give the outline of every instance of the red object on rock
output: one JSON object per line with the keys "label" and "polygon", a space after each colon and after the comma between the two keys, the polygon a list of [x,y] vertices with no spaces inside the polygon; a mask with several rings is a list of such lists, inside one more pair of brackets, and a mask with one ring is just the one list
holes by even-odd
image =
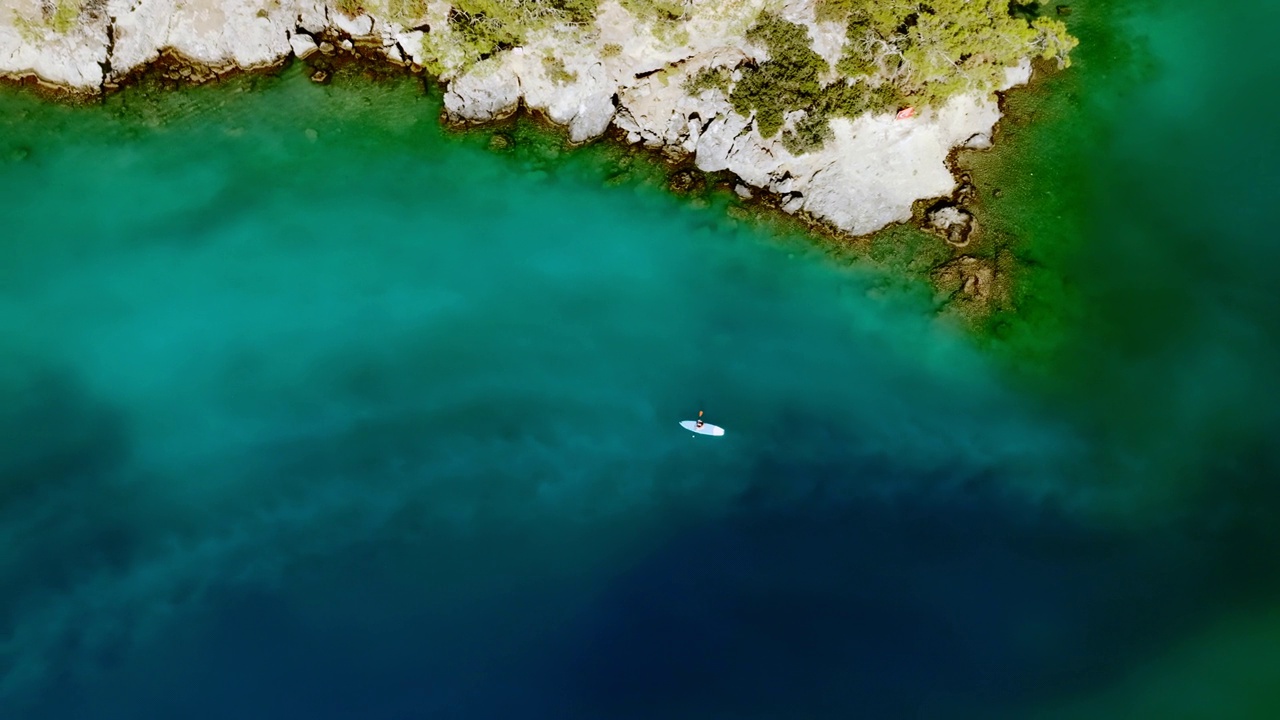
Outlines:
{"label": "red object on rock", "polygon": [[896,115],[896,119],[901,120],[907,119],[913,116],[915,112],[914,107],[907,107],[900,110]]}

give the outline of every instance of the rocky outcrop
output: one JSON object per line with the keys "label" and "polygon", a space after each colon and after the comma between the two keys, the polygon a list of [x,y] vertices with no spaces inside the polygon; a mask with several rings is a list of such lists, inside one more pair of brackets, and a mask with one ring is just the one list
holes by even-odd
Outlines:
{"label": "rocky outcrop", "polygon": [[949,203],[942,203],[929,211],[926,215],[927,224],[945,238],[948,243],[957,247],[963,247],[968,244],[968,238],[973,226],[973,215],[967,211]]}
{"label": "rocky outcrop", "polygon": [[[478,61],[450,42],[450,6],[447,2],[397,3],[398,18],[385,0],[360,3],[368,11],[354,16],[317,0],[15,0],[0,12],[0,74],[37,76],[42,82],[90,93],[100,92],[167,52],[214,69],[255,68],[322,51],[326,40],[357,42],[397,63],[433,69],[446,84],[445,111],[452,120],[482,122],[509,115],[523,105],[566,127],[573,142],[588,141],[616,126],[629,141],[691,158],[701,170],[732,172],[747,186],[775,194],[786,211],[806,214],[851,234],[864,234],[911,217],[915,201],[950,195],[958,184],[945,163],[952,148],[987,146],[1000,112],[992,99],[965,94],[901,120],[890,114],[831,119],[831,137],[817,150],[795,154],[778,137],[763,138],[752,120],[735,112],[722,88],[689,91],[688,81],[704,68],[720,68],[729,74],[767,58],[766,50],[745,41],[745,32],[765,0],[688,3],[679,24],[638,18],[615,0],[601,1],[594,24],[561,23],[529,33],[518,47],[499,47]],[[814,50],[831,62],[839,59],[846,36],[842,25],[816,21],[813,0],[786,0],[781,16],[808,28]],[[1030,65],[1008,69],[1006,87],[1028,80]],[[405,7],[416,7],[415,17],[404,16]]]}

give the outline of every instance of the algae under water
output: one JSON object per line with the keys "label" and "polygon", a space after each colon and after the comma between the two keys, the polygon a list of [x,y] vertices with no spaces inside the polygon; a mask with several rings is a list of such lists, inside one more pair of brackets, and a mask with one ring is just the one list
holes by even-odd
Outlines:
{"label": "algae under water", "polygon": [[[1227,262],[1233,253],[1270,251],[1212,222],[1193,237],[1145,232],[1167,208],[1132,202],[1111,234],[1110,184],[1126,179],[1109,161],[1127,149],[1133,171],[1167,157],[1146,132],[1127,137],[1097,109],[1006,130],[1006,152],[974,177],[1007,188],[988,216],[1011,248],[1044,267],[1028,284],[1065,277],[1061,302],[1032,285],[1000,342],[1043,346],[1031,381],[936,315],[931,291],[869,264],[830,256],[799,235],[731,218],[732,197],[710,191],[697,205],[668,195],[657,166],[604,145],[563,153],[555,142],[517,126],[509,151],[438,129],[439,100],[408,81],[311,83],[297,71],[155,96],[130,90],[93,109],[43,104],[21,93],[0,93],[0,354],[0,709],[5,717],[529,717],[533,718],[1010,717],[1159,713],[1160,688],[1244,648],[1253,660],[1206,692],[1238,691],[1202,717],[1265,717],[1265,689],[1248,691],[1275,649],[1233,640],[1272,626],[1274,530],[1259,516],[1274,507],[1274,452],[1258,433],[1273,411],[1238,388],[1268,389],[1261,368],[1274,349],[1255,268]],[[1183,77],[1169,24],[1127,36],[1131,13],[1079,2],[1072,23],[1096,23],[1092,44],[1129,36],[1151,75],[1109,85],[1100,79],[1131,64],[1083,45],[1078,69],[1055,78],[1102,108],[1118,92],[1160,92],[1160,71]],[[1173,323],[1163,300],[1233,281],[1242,294]],[[689,437],[675,424],[701,407],[730,433],[715,443]],[[1047,201],[1045,184],[1004,182],[1022,163],[1052,167],[1064,178]],[[1046,142],[1053,129],[1115,138],[1087,154]],[[1151,401],[1122,381],[1128,371],[1171,382]],[[1052,207],[1059,235],[1019,230]],[[1217,429],[1225,416],[1230,450],[1205,463]],[[1180,16],[1168,4],[1143,8],[1142,22]],[[1182,221],[1218,217],[1184,198]],[[1199,169],[1227,159],[1169,155]],[[1124,312],[1091,317],[1127,291]]]}
{"label": "algae under water", "polygon": [[991,318],[992,348],[1033,368],[1031,385],[1069,416],[1097,454],[1092,476],[1076,482],[1102,490],[1093,508],[1132,528],[1198,515],[1234,548],[1215,560],[1238,580],[1213,586],[1222,608],[1204,617],[1187,618],[1186,636],[1171,639],[1166,651],[1096,692],[1050,700],[1026,714],[1034,717],[1267,718],[1280,716],[1280,639],[1275,620],[1279,606],[1280,542],[1274,519],[1280,507],[1280,461],[1274,429],[1279,426],[1280,311],[1268,278],[1280,255],[1267,227],[1280,185],[1280,137],[1259,119],[1275,114],[1280,101],[1266,91],[1280,67],[1269,33],[1280,20],[1280,7],[1250,2],[1227,13],[1191,0],[1125,3],[1106,0],[1076,0],[1066,21],[1080,41],[1071,70],[1009,95],[996,152],[962,158],[978,184],[987,253],[1004,253],[1019,269],[1015,302]]}

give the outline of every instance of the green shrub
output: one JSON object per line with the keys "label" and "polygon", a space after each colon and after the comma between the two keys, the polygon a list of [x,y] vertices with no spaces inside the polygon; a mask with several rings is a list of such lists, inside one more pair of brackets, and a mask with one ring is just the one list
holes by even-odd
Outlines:
{"label": "green shrub", "polygon": [[58,0],[52,14],[49,18],[49,26],[55,33],[64,34],[70,30],[80,15],[83,5],[82,0]]}
{"label": "green shrub", "polygon": [[812,105],[806,108],[806,113],[795,125],[794,129],[784,133],[781,139],[785,147],[794,154],[800,154],[820,148],[831,135],[829,120],[838,117],[854,119],[869,111],[882,111],[896,108],[897,97],[892,85],[887,83],[878,88],[871,88],[863,82],[840,79],[822,88]]}
{"label": "green shrub", "polygon": [[818,112],[808,112],[799,120],[795,123],[794,128],[783,133],[781,139],[784,147],[794,155],[800,155],[820,148],[831,135],[829,121],[831,116]]}
{"label": "green shrub", "polygon": [[816,7],[816,16],[819,21],[845,21],[851,13],[861,7],[865,0],[817,0]]}
{"label": "green shrub", "polygon": [[84,6],[84,0],[55,0],[39,5],[40,14],[38,18],[21,14],[15,10],[10,14],[12,25],[24,41],[37,44],[51,31],[58,34],[64,34],[71,30],[80,16]]}
{"label": "green shrub", "polygon": [[681,22],[685,17],[685,10],[681,0],[618,0],[623,7],[637,19],[652,22],[651,31],[658,40],[670,45],[682,45],[687,44],[689,37]]}
{"label": "green shrub", "polygon": [[549,0],[549,4],[558,12],[563,20],[580,24],[588,24],[594,21],[598,7],[599,0]]}
{"label": "green shrub", "polygon": [[909,98],[899,86],[892,82],[885,81],[869,89],[867,105],[871,111],[883,113],[896,110],[909,100],[914,100],[919,98]]}
{"label": "green shrub", "polygon": [[578,79],[578,74],[567,70],[563,60],[559,57],[551,55],[545,55],[542,59],[542,63],[545,71],[554,84],[559,85],[563,85],[574,82]]}
{"label": "green shrub", "polygon": [[[805,114],[781,140],[795,153],[819,146],[830,132],[828,122],[833,117],[856,117],[867,111],[890,112],[904,106],[941,105],[957,94],[968,92],[990,93],[1003,82],[1006,70],[1030,55],[1057,60],[1062,67],[1069,64],[1068,54],[1077,43],[1059,20],[1028,15],[1035,6],[1018,6],[1016,15],[1007,0],[931,0],[928,4],[914,0],[818,0],[818,19],[846,22],[848,40],[843,55],[834,67],[839,79],[823,87],[820,80],[830,70],[826,62],[812,50],[806,28],[765,12],[746,35],[768,47],[769,59],[743,71],[742,79],[729,90],[734,110],[745,117],[754,112],[759,132],[766,138],[777,134],[788,111],[805,110]],[[697,76],[686,86],[690,93],[707,86],[715,78]]]}
{"label": "green shrub", "polygon": [[682,19],[684,15],[683,3],[678,0],[619,0],[622,7],[638,19],[673,22]]}
{"label": "green shrub", "polygon": [[717,89],[727,93],[730,82],[731,71],[724,67],[706,67],[686,79],[683,88],[688,95],[696,95],[706,89]]}
{"label": "green shrub", "polygon": [[517,33],[517,29],[509,27],[499,19],[490,17],[481,12],[470,14],[456,6],[449,11],[448,23],[458,43],[467,55],[468,59],[473,62],[486,58],[498,50],[518,43],[522,36]]}
{"label": "green shrub", "polygon": [[423,19],[427,14],[427,0],[389,0],[387,8],[387,19],[402,25]]}
{"label": "green shrub", "polygon": [[1034,54],[1067,64],[1067,55],[1076,42],[1057,19],[1031,17],[1031,6],[1014,5],[1005,0],[931,0],[928,4],[912,0],[839,0],[847,8],[848,40],[845,53],[836,69],[847,75],[861,74],[878,75],[898,85],[904,96],[919,104],[936,105],[961,92],[991,92],[1003,81],[1005,69]]}
{"label": "green shrub", "polygon": [[1038,50],[1042,58],[1048,60],[1056,60],[1059,66],[1063,68],[1070,66],[1069,52],[1079,44],[1078,39],[1070,35],[1066,26],[1062,21],[1051,18],[1038,17],[1031,24],[1037,33],[1036,39],[1033,43],[1033,49]]}
{"label": "green shrub", "polygon": [[364,8],[361,0],[335,0],[334,7],[343,14],[349,17],[355,17],[364,13]]}
{"label": "green shrub", "polygon": [[785,113],[812,105],[821,92],[820,75],[830,70],[827,62],[811,48],[807,28],[765,13],[747,33],[748,39],[763,43],[768,49],[770,58],[757,66],[744,69],[742,77],[731,91],[730,100],[735,110],[744,117],[754,112],[758,129],[763,137],[773,137],[783,125]]}
{"label": "green shrub", "polygon": [[467,55],[474,62],[502,49],[522,44],[530,32],[548,27],[558,22],[583,22],[594,17],[598,0],[454,0],[448,18],[450,27],[456,32]]}

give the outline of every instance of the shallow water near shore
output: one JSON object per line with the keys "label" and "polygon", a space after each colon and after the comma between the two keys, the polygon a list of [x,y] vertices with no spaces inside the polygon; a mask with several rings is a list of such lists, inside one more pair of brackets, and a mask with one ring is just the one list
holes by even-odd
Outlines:
{"label": "shallow water near shore", "polygon": [[[7,223],[0,247],[0,438],[0,705],[19,717],[495,717],[566,718],[983,717],[1144,709],[1126,691],[1134,667],[1174,668],[1269,604],[1266,579],[1275,537],[1236,497],[1249,491],[1254,513],[1274,505],[1263,480],[1275,456],[1257,433],[1266,412],[1238,418],[1229,464],[1193,464],[1176,478],[1190,488],[1212,476],[1217,491],[1149,511],[1162,467],[1201,454],[1214,438],[1194,420],[1239,396],[1231,383],[1169,393],[1192,425],[1142,416],[1109,423],[1115,386],[1055,370],[1050,384],[1011,380],[1010,367],[936,314],[930,289],[782,230],[733,219],[728,195],[672,198],[656,165],[602,145],[565,154],[552,139],[517,125],[507,151],[438,129],[439,102],[411,81],[311,84],[298,72],[153,97],[127,92],[99,108],[57,108],[9,91],[0,97],[0,190]],[[1207,341],[1251,380],[1275,344],[1256,334],[1253,346]],[[1086,365],[1105,381],[1133,360],[1133,347],[1110,344]],[[690,437],[675,424],[702,409],[730,432],[720,440]],[[1178,433],[1179,453],[1132,440],[1144,421]],[[1097,513],[1110,476],[1135,488],[1132,519],[1112,496]],[[1063,308],[1080,344],[1108,336],[1070,316],[1089,299]],[[1260,332],[1266,316],[1245,304],[1237,330]],[[1126,451],[1157,468],[1113,474]],[[1121,285],[1106,274],[1087,288],[1103,294]],[[1156,60],[1173,53],[1146,39]],[[1242,278],[1233,265],[1210,278]]]}

